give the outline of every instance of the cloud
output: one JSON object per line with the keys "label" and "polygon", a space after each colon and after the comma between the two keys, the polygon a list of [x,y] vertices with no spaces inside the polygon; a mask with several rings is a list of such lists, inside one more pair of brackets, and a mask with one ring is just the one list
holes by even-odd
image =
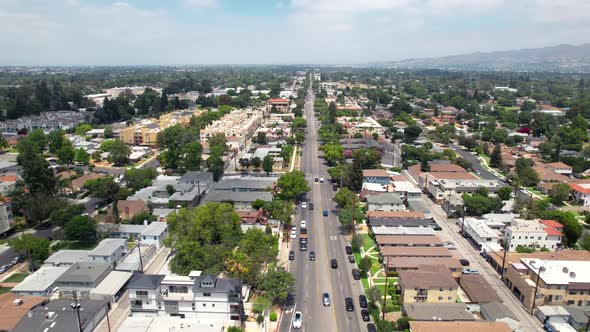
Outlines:
{"label": "cloud", "polygon": [[207,9],[214,8],[218,7],[220,1],[216,0],[184,0],[186,4],[192,7],[202,9]]}

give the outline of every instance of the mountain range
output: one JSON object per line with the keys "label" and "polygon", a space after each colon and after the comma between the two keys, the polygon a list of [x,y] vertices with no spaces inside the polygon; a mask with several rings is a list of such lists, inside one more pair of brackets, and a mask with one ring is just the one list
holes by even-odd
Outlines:
{"label": "mountain range", "polygon": [[527,71],[585,72],[590,72],[590,43],[579,45],[564,44],[548,47],[501,51],[489,52],[479,52],[466,54],[427,58],[414,58],[397,61],[381,62],[376,65],[409,68],[426,68],[482,70]]}

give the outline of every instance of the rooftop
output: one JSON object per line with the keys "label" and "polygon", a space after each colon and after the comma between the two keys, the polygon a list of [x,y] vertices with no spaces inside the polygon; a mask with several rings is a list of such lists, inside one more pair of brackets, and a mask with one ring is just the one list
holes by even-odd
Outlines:
{"label": "rooftop", "polygon": [[403,303],[403,310],[407,316],[412,318],[415,321],[470,321],[475,320],[475,316],[468,310],[467,305],[460,303]]}
{"label": "rooftop", "polygon": [[472,302],[477,303],[503,302],[493,287],[480,275],[461,275],[459,282],[462,288],[469,297]]}
{"label": "rooftop", "polygon": [[168,227],[167,223],[163,222],[152,222],[142,231],[140,235],[143,236],[159,236],[166,231]]}
{"label": "rooftop", "polygon": [[92,283],[96,282],[98,278],[106,272],[111,270],[110,264],[100,263],[88,263],[85,262],[81,263],[76,263],[69,267],[70,268],[55,281],[60,282],[66,282],[64,283],[73,282],[87,282]]}
{"label": "rooftop", "polygon": [[248,192],[237,192],[226,190],[213,190],[208,193],[204,200],[204,201],[215,202],[229,201],[240,202],[253,202],[259,199],[266,201],[272,201],[273,196],[272,193],[264,191]]}
{"label": "rooftop", "polygon": [[449,249],[445,247],[402,247],[384,246],[380,248],[382,256],[390,256],[394,257],[398,256],[415,257],[453,257]]}
{"label": "rooftop", "polygon": [[90,295],[108,296],[112,296],[116,294],[132,276],[132,272],[116,271],[112,271],[108,276],[103,279],[97,287],[90,291]]}
{"label": "rooftop", "polygon": [[[29,315],[25,315],[17,325],[13,332],[29,332],[33,331],[54,332],[78,332],[79,328],[77,324],[76,311],[71,308],[72,300],[58,299],[50,302],[43,306],[38,306],[31,310]],[[82,330],[86,330],[93,321],[95,317],[104,317],[106,313],[105,307],[108,303],[105,301],[83,300],[79,301],[80,307],[79,313],[82,324]]]}
{"label": "rooftop", "polygon": [[382,193],[370,195],[369,194],[366,198],[367,203],[372,204],[395,204],[399,205],[403,204],[402,200],[401,199],[397,193],[393,193],[385,192],[387,193]]}
{"label": "rooftop", "polygon": [[371,229],[375,235],[409,235],[432,236],[436,234],[433,228],[428,226],[409,227],[405,226],[387,226],[383,225],[379,226],[373,226],[372,224]]}
{"label": "rooftop", "polygon": [[160,284],[165,277],[165,275],[148,274],[136,273],[132,277],[128,285],[127,289],[156,289]]}
{"label": "rooftop", "polygon": [[62,267],[46,266],[42,266],[41,268],[28,276],[25,279],[12,289],[13,292],[43,292],[49,289],[59,277],[70,268],[66,266]]}
{"label": "rooftop", "polygon": [[150,332],[173,331],[180,331],[185,330],[189,331],[210,332],[224,332],[223,321],[202,320],[192,319],[178,319],[178,317],[168,317],[156,316],[154,317],[126,317],[121,326],[119,327],[118,332]]}
{"label": "rooftop", "polygon": [[389,175],[386,170],[382,169],[366,169],[368,170],[363,170],[363,177],[389,177]]}
{"label": "rooftop", "polygon": [[89,262],[90,260],[89,255],[90,251],[86,250],[64,250],[62,249],[52,255],[43,262],[47,264],[57,265],[66,264],[70,265],[79,262]]}
{"label": "rooftop", "polygon": [[488,303],[480,303],[481,311],[484,311],[489,320],[495,320],[504,318],[508,317],[514,320],[518,320],[517,319],[513,312],[507,306],[502,303],[498,302],[490,302]]}
{"label": "rooftop", "polygon": [[590,283],[590,261],[567,261],[547,260],[526,258],[522,258],[521,262],[531,270],[537,273],[540,267],[544,268],[540,276],[541,279],[547,284],[554,285],[558,284],[563,285],[567,285],[571,283]]}
{"label": "rooftop", "polygon": [[442,243],[440,239],[436,236],[430,236],[408,235],[377,235],[376,238],[376,242],[380,245],[394,244],[411,245],[409,244],[418,245],[441,245]]}
{"label": "rooftop", "polygon": [[409,270],[399,271],[399,282],[402,287],[412,289],[417,288],[422,289],[445,288],[452,288],[456,289],[459,286],[449,271],[442,268],[430,269],[431,267],[428,269]]}
{"label": "rooftop", "polygon": [[368,211],[367,214],[368,218],[415,218],[417,219],[424,218],[424,213],[420,212],[412,211]]}
{"label": "rooftop", "polygon": [[424,266],[443,266],[449,269],[461,269],[462,267],[458,259],[451,257],[397,257],[389,262],[389,267],[397,268],[418,269]]}
{"label": "rooftop", "polygon": [[466,331],[489,332],[513,332],[506,323],[500,322],[474,321],[439,322],[414,321],[410,321],[410,330],[413,332],[449,332]]}
{"label": "rooftop", "polygon": [[0,331],[11,331],[28,312],[30,310],[48,300],[46,297],[37,297],[31,296],[21,297],[9,292],[4,294],[0,295],[0,312],[3,312],[0,316]]}
{"label": "rooftop", "polygon": [[118,248],[122,247],[127,248],[127,239],[122,239],[106,238],[99,243],[97,247],[90,251],[89,255],[94,256],[111,256]]}

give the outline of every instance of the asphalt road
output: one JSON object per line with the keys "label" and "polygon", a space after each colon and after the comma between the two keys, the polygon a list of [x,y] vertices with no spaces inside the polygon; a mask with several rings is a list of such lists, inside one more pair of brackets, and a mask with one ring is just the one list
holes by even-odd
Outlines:
{"label": "asphalt road", "polygon": [[502,179],[498,177],[482,166],[479,159],[474,155],[469,152],[462,149],[456,144],[450,143],[449,146],[452,149],[457,153],[463,158],[471,162],[473,166],[473,170],[481,177],[488,180],[498,180],[504,182]]}
{"label": "asphalt road", "polygon": [[[334,206],[331,200],[334,194],[329,183],[314,183],[315,178],[328,178],[327,168],[323,165],[318,152],[317,132],[313,108],[313,95],[307,95],[305,109],[307,119],[307,137],[301,161],[301,169],[305,174],[311,188],[306,201],[314,203],[314,210],[304,209],[299,206],[300,213],[296,217],[297,230],[299,235],[301,220],[306,220],[308,232],[308,251],[299,251],[299,238],[291,239],[290,247],[295,253],[295,260],[290,262],[289,270],[296,276],[296,288],[293,305],[287,308],[280,325],[279,331],[291,331],[294,312],[301,311],[303,315],[302,331],[352,331],[356,332],[366,330],[366,325],[361,320],[358,299],[362,288],[359,281],[354,281],[351,272],[353,264],[349,263],[344,248],[347,242],[345,236],[339,233],[339,223],[336,216],[331,213]],[[352,312],[345,311],[344,297],[353,297],[356,309]],[[332,305],[325,307],[322,303],[322,293],[329,293]],[[338,268],[333,270],[329,265],[332,258],[337,258]],[[316,254],[316,261],[309,261],[309,254],[313,250]],[[322,214],[324,209],[330,210],[330,215],[326,218]]]}

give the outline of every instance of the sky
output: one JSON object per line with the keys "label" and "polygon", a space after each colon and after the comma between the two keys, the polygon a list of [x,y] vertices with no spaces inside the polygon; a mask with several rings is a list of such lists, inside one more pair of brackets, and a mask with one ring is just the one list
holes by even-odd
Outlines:
{"label": "sky", "polygon": [[369,62],[440,56],[457,54],[583,43],[590,42],[590,1],[586,0],[275,0],[135,0],[120,1],[99,0],[0,0],[0,66],[37,65],[157,65],[209,64],[364,64]]}

